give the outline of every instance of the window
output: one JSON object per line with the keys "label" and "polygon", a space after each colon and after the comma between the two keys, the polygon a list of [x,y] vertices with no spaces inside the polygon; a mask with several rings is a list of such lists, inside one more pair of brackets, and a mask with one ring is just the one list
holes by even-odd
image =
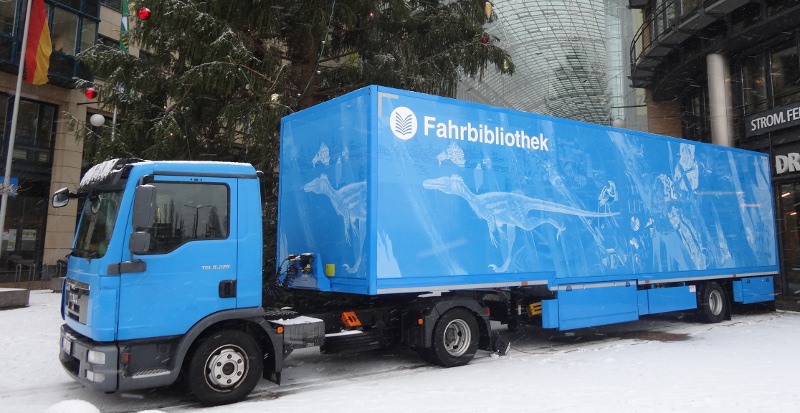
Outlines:
{"label": "window", "polygon": [[104,256],[111,239],[118,215],[120,202],[123,194],[122,187],[111,190],[94,192],[86,199],[78,228],[75,245],[72,254],[78,257],[87,258],[100,258]]}
{"label": "window", "polygon": [[779,188],[779,195],[777,223],[778,229],[782,240],[781,244],[782,251],[781,255],[782,259],[782,266],[786,275],[786,285],[782,287],[783,292],[796,296],[800,295],[800,218],[798,205],[800,205],[800,184],[793,182],[794,183],[782,184]]}
{"label": "window", "polygon": [[798,56],[798,49],[796,40],[793,37],[791,40],[778,45],[771,49],[770,57],[772,90],[775,107],[782,106],[800,100],[800,56]]}
{"label": "window", "polygon": [[681,0],[681,15],[685,15],[693,11],[697,8],[700,3],[701,3],[700,0]]}
{"label": "window", "polygon": [[91,80],[92,74],[84,64],[76,61],[75,56],[95,44],[99,20],[99,10],[97,1],[70,0],[68,1],[61,1],[52,5],[46,3],[48,10],[48,18],[51,28],[51,39],[53,47],[53,53],[50,58],[50,64],[49,75],[51,83],[58,84],[66,83],[70,84],[74,82],[74,77]]}
{"label": "window", "polygon": [[13,156],[14,161],[25,161],[29,167],[38,164],[43,168],[50,169],[53,146],[54,122],[56,107],[23,99],[19,106],[19,116]]}
{"label": "window", "polygon": [[83,19],[80,40],[80,48],[77,52],[81,52],[93,46],[94,45],[97,31],[97,23],[87,19]]}
{"label": "window", "polygon": [[[22,99],[19,108],[19,118],[13,156],[11,176],[18,179],[18,192],[16,196],[9,197],[5,225],[6,232],[2,242],[3,254],[0,258],[0,283],[13,281],[14,269],[21,265],[25,268],[30,268],[37,263],[41,263],[49,204],[47,200],[51,190],[52,160],[58,106]],[[10,120],[12,116],[13,97],[5,94],[0,94],[0,124],[6,125],[0,134],[1,141],[6,143],[0,152],[2,159],[6,159],[7,141],[10,131]]]}
{"label": "window", "polygon": [[681,118],[683,131],[682,132],[682,138],[696,141],[705,142],[710,142],[711,138],[710,127],[707,115],[707,96],[704,89],[700,88],[693,88],[693,90],[686,94],[682,101],[682,113]]}
{"label": "window", "polygon": [[17,6],[16,2],[8,1],[0,1],[0,33],[8,35],[13,35],[16,21],[15,17],[16,15],[16,10]]}
{"label": "window", "polygon": [[745,116],[763,111],[767,108],[767,96],[766,79],[763,54],[752,55],[742,60],[742,94]]}
{"label": "window", "polygon": [[78,16],[64,9],[56,8],[53,13],[51,35],[53,50],[69,55],[75,55],[78,36]]}
{"label": "window", "polygon": [[757,3],[751,3],[735,10],[731,14],[731,28],[734,33],[743,31],[761,21],[761,5]]}
{"label": "window", "polygon": [[101,0],[102,4],[110,8],[119,11],[123,10],[122,9],[122,5],[121,7],[122,0]]}
{"label": "window", "polygon": [[188,242],[202,240],[224,239],[228,237],[229,231],[229,190],[227,185],[221,184],[192,183],[180,182],[153,182],[157,192],[155,224],[149,230],[151,237],[149,253],[156,254],[169,252]]}
{"label": "window", "polygon": [[793,7],[796,7],[800,2],[800,1],[796,0],[765,0],[767,13],[770,16],[775,16],[780,14],[784,12]]}

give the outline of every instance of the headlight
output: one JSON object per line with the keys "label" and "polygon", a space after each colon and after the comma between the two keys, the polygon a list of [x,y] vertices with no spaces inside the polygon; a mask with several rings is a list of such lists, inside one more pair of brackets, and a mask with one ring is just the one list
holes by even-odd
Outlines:
{"label": "headlight", "polygon": [[105,353],[89,350],[87,356],[87,361],[93,364],[96,364],[101,365],[105,364]]}

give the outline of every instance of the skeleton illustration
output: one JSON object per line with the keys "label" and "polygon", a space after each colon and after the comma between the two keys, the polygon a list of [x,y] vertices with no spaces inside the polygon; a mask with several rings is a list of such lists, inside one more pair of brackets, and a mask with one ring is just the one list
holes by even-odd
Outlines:
{"label": "skeleton illustration", "polygon": [[487,221],[491,241],[494,246],[498,246],[494,233],[496,231],[507,240],[508,251],[504,263],[499,267],[495,265],[488,265],[496,272],[506,272],[513,256],[513,247],[517,226],[528,232],[543,224],[550,224],[558,231],[557,238],[566,228],[553,219],[545,216],[544,212],[550,212],[585,217],[610,217],[619,214],[608,212],[592,212],[569,206],[525,196],[521,194],[509,192],[491,192],[483,194],[472,193],[459,174],[451,176],[425,180],[422,186],[427,189],[436,189],[445,193],[459,196],[466,200],[475,214],[482,219]]}
{"label": "skeleton illustration", "polygon": [[351,230],[358,241],[356,252],[357,260],[353,267],[346,264],[344,266],[349,273],[357,273],[363,255],[362,251],[366,235],[366,181],[349,184],[339,189],[334,189],[325,173],[303,186],[304,191],[325,195],[329,198],[337,214],[343,218],[345,239],[349,244]]}

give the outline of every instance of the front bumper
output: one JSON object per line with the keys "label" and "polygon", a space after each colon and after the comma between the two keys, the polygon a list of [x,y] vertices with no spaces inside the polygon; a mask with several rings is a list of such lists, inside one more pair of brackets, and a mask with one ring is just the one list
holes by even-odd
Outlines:
{"label": "front bumper", "polygon": [[76,332],[66,325],[62,325],[60,341],[61,345],[59,356],[62,365],[69,374],[78,382],[92,389],[105,392],[113,392],[118,389],[119,353],[117,345],[113,343],[99,343],[85,337]]}

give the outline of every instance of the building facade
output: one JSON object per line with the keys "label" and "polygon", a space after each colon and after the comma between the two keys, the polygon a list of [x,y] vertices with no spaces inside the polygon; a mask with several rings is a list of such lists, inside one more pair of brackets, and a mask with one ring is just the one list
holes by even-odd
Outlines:
{"label": "building facade", "polygon": [[465,79],[459,90],[459,98],[513,109],[605,125],[615,125],[642,131],[647,129],[643,90],[631,88],[629,79],[628,49],[633,37],[636,14],[628,8],[627,0],[541,0],[537,1],[513,0],[494,0],[493,4],[494,16],[486,25],[487,33],[508,52],[517,69],[512,77],[489,72],[481,81]]}
{"label": "building facade", "polygon": [[[79,53],[98,42],[118,43],[121,18],[121,0],[44,0],[53,47],[48,74],[49,83],[42,85],[22,84],[15,143],[12,152],[11,182],[17,182],[17,194],[9,197],[0,253],[0,285],[50,277],[69,250],[76,225],[77,202],[56,210],[50,204],[51,193],[62,187],[75,188],[81,179],[83,143],[76,138],[76,128],[88,127],[88,118],[96,113],[111,117],[96,102],[86,98],[83,90],[77,87],[77,79],[93,81],[91,72],[75,58]],[[3,175],[7,157],[17,78],[27,2],[23,0],[0,1],[0,117],[3,121],[2,157]]]}
{"label": "building facade", "polygon": [[641,13],[641,24],[631,45],[631,79],[634,86],[646,90],[650,132],[764,152],[771,155],[777,228],[782,274],[776,281],[776,289],[783,303],[796,303],[800,297],[800,132],[800,25],[800,0],[629,0],[629,6]]}

